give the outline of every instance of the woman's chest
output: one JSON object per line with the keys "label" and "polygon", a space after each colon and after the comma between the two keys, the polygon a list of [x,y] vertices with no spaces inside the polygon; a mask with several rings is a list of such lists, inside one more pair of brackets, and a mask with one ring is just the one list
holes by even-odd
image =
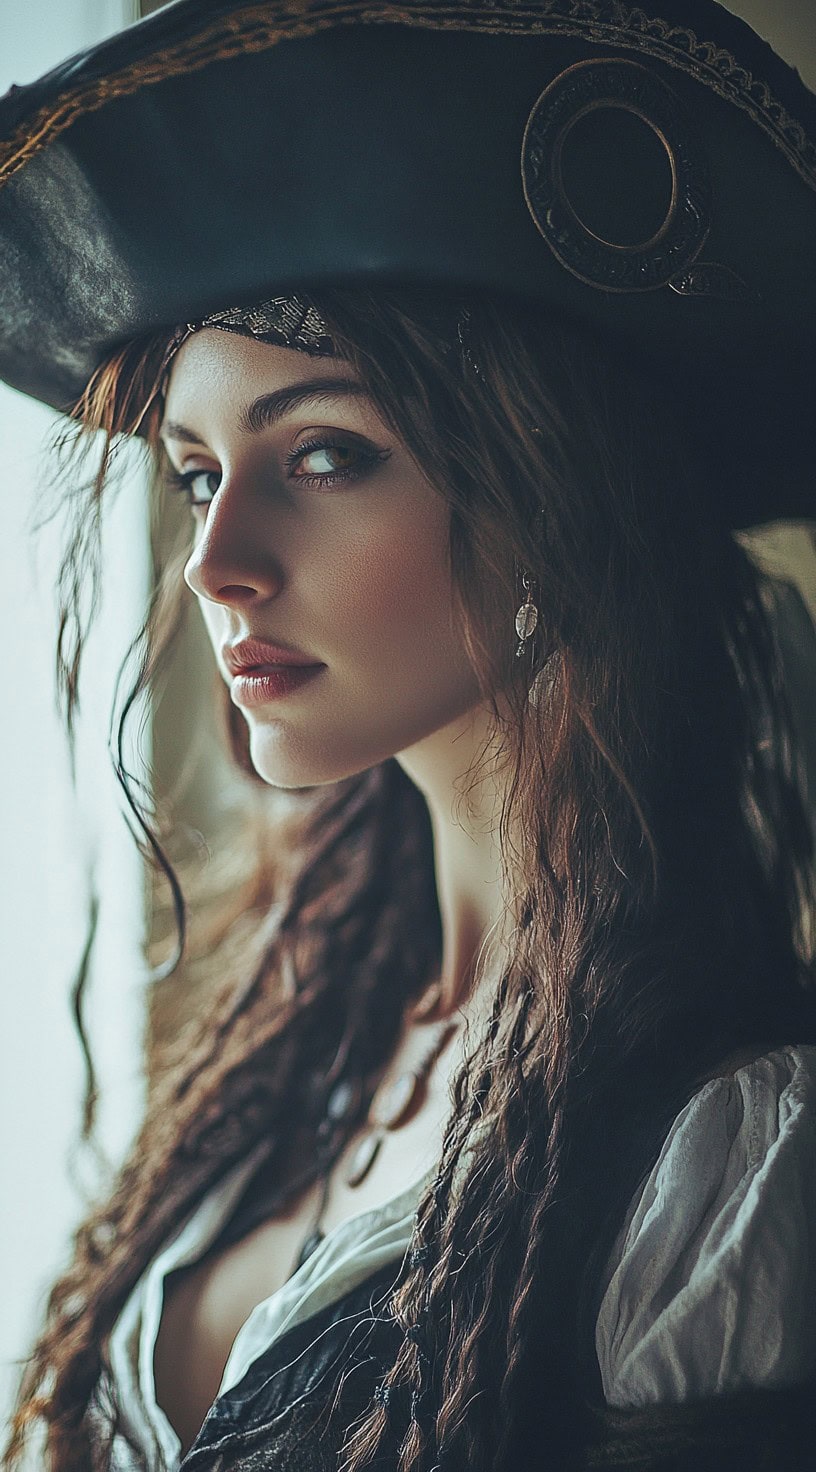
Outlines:
{"label": "woman's chest", "polygon": [[318,1197],[312,1188],[292,1206],[226,1248],[209,1252],[199,1261],[172,1273],[165,1281],[161,1315],[153,1359],[156,1400],[181,1440],[183,1452],[188,1448],[216,1396],[235,1337],[255,1306],[278,1290],[292,1273]]}
{"label": "woman's chest", "polygon": [[[323,1185],[317,1181],[286,1207],[226,1248],[208,1253],[202,1260],[175,1272],[165,1281],[162,1313],[154,1353],[155,1397],[187,1451],[217,1393],[236,1336],[255,1306],[278,1291],[292,1274],[320,1207]],[[430,1077],[414,1112],[397,1128],[381,1131],[381,1143],[364,1178],[352,1187],[347,1178],[367,1128],[356,1131],[333,1171],[321,1217],[321,1229],[325,1236],[351,1219],[381,1208],[433,1167],[438,1158],[449,1107],[449,1069],[440,1068]],[[399,1054],[388,1077],[399,1073]],[[359,1243],[362,1251],[366,1224],[362,1222]]]}

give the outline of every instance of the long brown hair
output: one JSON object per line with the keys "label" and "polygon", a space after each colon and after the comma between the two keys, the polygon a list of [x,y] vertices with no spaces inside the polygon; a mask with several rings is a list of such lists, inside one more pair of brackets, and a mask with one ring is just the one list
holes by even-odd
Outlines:
{"label": "long brown hair", "polygon": [[[508,297],[470,296],[470,362],[449,350],[456,305],[444,292],[399,286],[320,289],[310,294],[337,346],[450,508],[450,559],[463,637],[507,763],[500,831],[503,863],[519,908],[509,958],[495,989],[491,1021],[459,1072],[436,1175],[418,1206],[414,1245],[389,1304],[404,1339],[384,1386],[415,1391],[399,1431],[399,1472],[420,1472],[441,1452],[474,1472],[513,1465],[531,1425],[553,1453],[577,1434],[577,1407],[593,1386],[592,1331],[599,1273],[630,1196],[681,1104],[733,1048],[813,1038],[813,838],[795,779],[795,756],[761,576],[717,514],[719,497],[701,437],[672,389],[619,351]],[[247,887],[219,919],[211,903],[193,916],[192,937],[204,927],[232,950],[218,998],[164,1043],[139,1136],[104,1199],[76,1231],[71,1263],[50,1292],[45,1323],[23,1377],[4,1467],[16,1467],[28,1430],[40,1424],[52,1472],[107,1465],[88,1407],[107,1370],[107,1338],[127,1296],[159,1247],[208,1190],[294,1107],[317,1129],[330,1085],[342,1072],[365,1081],[357,1126],[398,1037],[403,1014],[441,961],[441,933],[427,805],[393,758],[349,780],[288,796],[285,826],[248,757],[246,726],[221,686],[224,742],[255,796],[261,839]],[[164,336],[128,345],[98,371],[78,409],[80,446],[101,429],[104,452],[87,485],[86,536],[106,487],[112,448],[138,427],[156,453]],[[121,721],[162,669],[186,594],[179,570],[187,549],[169,563],[140,636],[141,667]],[[60,672],[70,730],[84,633],[76,618],[81,532],[66,553]],[[117,771],[150,853],[173,887],[182,952],[187,906],[162,842],[168,831],[137,797],[121,759]],[[514,669],[512,619],[521,597],[517,567],[534,576],[540,613],[532,668]],[[344,1445],[349,1472],[367,1467],[389,1423],[386,1396],[373,1400]],[[213,977],[224,953],[204,945]],[[538,702],[528,701],[530,675],[540,671]],[[497,655],[497,630],[507,630],[507,660]],[[181,953],[162,987],[185,973]]]}

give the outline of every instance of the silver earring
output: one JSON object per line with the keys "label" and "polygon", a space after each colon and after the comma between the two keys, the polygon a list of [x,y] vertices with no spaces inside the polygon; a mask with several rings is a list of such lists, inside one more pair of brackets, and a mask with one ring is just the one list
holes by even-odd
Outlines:
{"label": "silver earring", "polygon": [[518,609],[515,616],[515,628],[520,640],[516,653],[517,658],[522,656],[526,640],[531,637],[537,626],[540,613],[531,596],[531,582],[526,573],[522,573],[522,582],[527,596],[525,601]]}

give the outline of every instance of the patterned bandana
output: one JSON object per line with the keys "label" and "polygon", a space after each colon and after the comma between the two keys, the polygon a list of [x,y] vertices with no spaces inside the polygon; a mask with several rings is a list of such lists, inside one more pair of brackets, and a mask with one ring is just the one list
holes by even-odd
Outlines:
{"label": "patterned bandana", "polygon": [[[315,308],[295,295],[274,297],[249,308],[234,307],[215,312],[196,322],[183,324],[178,327],[170,343],[162,365],[162,382],[166,385],[166,376],[172,361],[181,346],[194,332],[210,327],[234,332],[266,342],[296,349],[314,356],[334,356],[336,349],[325,322]],[[449,343],[448,352],[458,345],[464,358],[479,377],[483,375],[470,349],[470,309],[463,305],[458,312],[456,328],[456,342]]]}
{"label": "patterned bandana", "polygon": [[307,306],[298,296],[282,296],[269,299],[250,308],[233,307],[216,312],[196,322],[188,322],[178,327],[170,343],[162,366],[165,376],[173,359],[183,343],[194,333],[207,327],[215,327],[275,344],[294,348],[314,355],[329,356],[334,354],[335,348],[324,321],[312,306]]}

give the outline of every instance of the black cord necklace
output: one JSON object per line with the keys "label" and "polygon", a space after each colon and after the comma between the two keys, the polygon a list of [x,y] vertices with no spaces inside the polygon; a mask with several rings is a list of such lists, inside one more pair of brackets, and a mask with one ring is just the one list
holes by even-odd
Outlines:
{"label": "black cord necklace", "polygon": [[422,1102],[427,1091],[427,1079],[434,1064],[458,1026],[458,1021],[447,1019],[443,1023],[430,1049],[415,1067],[400,1074],[395,1080],[382,1083],[373,1097],[366,1121],[370,1128],[357,1147],[343,1178],[348,1186],[355,1187],[363,1182],[376,1159],[387,1132],[397,1129],[412,1115]]}

